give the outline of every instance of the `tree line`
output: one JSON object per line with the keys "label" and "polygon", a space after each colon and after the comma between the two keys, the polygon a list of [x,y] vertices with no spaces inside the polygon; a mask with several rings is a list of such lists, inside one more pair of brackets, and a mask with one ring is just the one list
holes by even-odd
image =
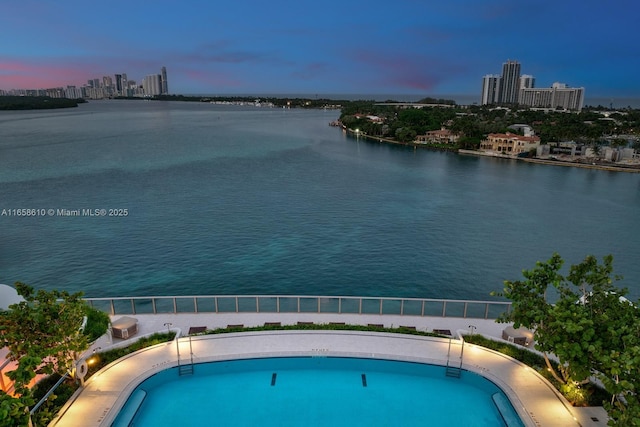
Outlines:
{"label": "tree line", "polygon": [[86,102],[84,99],[53,98],[44,96],[0,96],[0,110],[22,110],[45,109],[52,109],[77,107],[78,104]]}
{"label": "tree line", "polygon": [[[488,106],[446,107],[430,107],[418,108],[407,105],[401,107],[368,101],[355,101],[344,105],[341,111],[340,121],[348,128],[357,129],[369,135],[395,139],[402,142],[411,142],[418,135],[444,127],[462,136],[456,148],[474,149],[479,147],[481,141],[490,133],[518,133],[508,127],[514,124],[528,124],[540,138],[542,144],[554,142],[572,141],[595,145],[625,145],[629,142],[618,135],[637,135],[640,128],[640,110],[628,109],[618,112],[609,112],[605,117],[599,109],[589,108],[577,113],[554,111],[549,112],[527,109],[492,108]],[[379,121],[370,121],[369,116],[379,116]],[[635,148],[640,148],[636,137]]]}

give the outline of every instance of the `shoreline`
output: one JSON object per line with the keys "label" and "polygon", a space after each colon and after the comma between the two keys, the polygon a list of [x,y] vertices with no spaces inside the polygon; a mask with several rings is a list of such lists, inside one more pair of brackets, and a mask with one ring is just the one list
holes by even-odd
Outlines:
{"label": "shoreline", "polygon": [[[574,167],[615,172],[640,173],[640,165],[636,166],[624,166],[612,164],[611,165],[582,163],[574,161],[552,160],[533,158],[522,158],[473,150],[459,149],[450,148],[412,142],[403,142],[378,136],[373,136],[356,132],[351,129],[341,127],[346,133],[357,140],[362,139],[369,141],[410,147],[431,149],[435,150],[452,152],[463,155],[470,155],[520,161],[537,164],[568,167]],[[330,125],[340,127],[331,123]]]}
{"label": "shoreline", "polygon": [[615,172],[640,173],[640,166],[636,167],[628,166],[593,164],[582,163],[573,161],[552,160],[533,158],[520,158],[489,153],[470,150],[465,150],[459,149],[458,154],[498,158],[503,159],[521,161],[529,163],[557,166],[570,167],[575,167],[587,169],[599,170]]}
{"label": "shoreline", "polygon": [[[446,151],[454,153],[460,151],[456,148],[449,148],[447,147],[429,144],[412,142],[405,142],[399,141],[392,139],[379,136],[373,136],[362,133],[357,133],[351,129],[346,128],[342,127],[343,131],[344,131],[353,138],[357,140],[364,139],[373,142],[386,143],[392,145],[398,145],[402,146],[413,147],[414,149],[419,148],[429,149],[441,151]],[[337,126],[330,123],[331,126]]]}

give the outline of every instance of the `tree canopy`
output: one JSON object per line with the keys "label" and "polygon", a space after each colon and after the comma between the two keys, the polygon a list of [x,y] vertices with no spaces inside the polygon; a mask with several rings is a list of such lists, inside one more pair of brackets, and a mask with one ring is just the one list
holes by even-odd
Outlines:
{"label": "tree canopy", "polygon": [[[533,269],[523,271],[524,280],[505,281],[503,295],[512,301],[512,310],[502,315],[499,321],[513,322],[515,327],[524,326],[533,330],[537,349],[543,352],[549,369],[557,380],[569,387],[577,387],[594,377],[600,380],[606,389],[613,397],[612,401],[603,403],[611,418],[610,425],[640,425],[640,400],[636,394],[640,387],[640,316],[636,305],[626,299],[627,290],[614,287],[613,281],[620,278],[613,275],[613,259],[611,255],[605,256],[601,264],[594,256],[588,256],[579,264],[571,266],[567,277],[560,274],[564,261],[557,253],[545,262],[538,262]],[[551,363],[554,355],[560,363]]]}
{"label": "tree canopy", "polygon": [[87,339],[81,329],[86,309],[86,303],[81,299],[82,293],[70,294],[63,291],[48,291],[40,290],[36,292],[28,285],[18,282],[16,288],[19,294],[24,297],[24,301],[10,306],[8,310],[0,312],[0,347],[9,348],[8,358],[17,362],[17,368],[6,375],[14,382],[15,398],[0,392],[0,420],[2,425],[23,425],[26,409],[34,403],[29,385],[37,374],[50,374],[54,373],[75,375],[75,362],[82,352],[88,348]]}
{"label": "tree canopy", "polygon": [[43,96],[0,96],[0,110],[21,110],[44,109],[52,109],[77,107],[79,103],[83,103],[87,101],[80,99],[54,98]]}

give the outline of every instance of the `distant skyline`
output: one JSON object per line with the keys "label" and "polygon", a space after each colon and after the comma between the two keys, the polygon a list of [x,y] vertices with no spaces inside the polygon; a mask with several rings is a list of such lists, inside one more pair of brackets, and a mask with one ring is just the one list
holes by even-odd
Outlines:
{"label": "distant skyline", "polygon": [[522,66],[522,73],[535,76],[537,87],[549,87],[555,82],[585,88],[587,98],[598,97],[640,98],[638,71],[640,64],[638,15],[640,7],[634,0],[617,0],[609,3],[591,0],[569,1],[453,0],[446,2],[399,0],[392,2],[335,0],[294,2],[279,0],[265,2],[238,0],[224,4],[202,0],[149,2],[113,0],[90,8],[81,0],[38,1],[34,0],[6,0],[0,3],[0,26],[3,37],[0,59],[0,89],[38,89],[70,85],[83,86],[89,79],[123,73],[140,84],[146,75],[156,73],[166,65],[170,93],[187,94],[404,94],[417,96],[462,95],[480,97],[483,75],[499,73],[504,62],[516,59]]}

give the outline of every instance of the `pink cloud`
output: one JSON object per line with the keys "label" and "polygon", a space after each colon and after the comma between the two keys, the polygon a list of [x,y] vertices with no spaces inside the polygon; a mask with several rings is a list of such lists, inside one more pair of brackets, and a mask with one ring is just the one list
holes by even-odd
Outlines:
{"label": "pink cloud", "polygon": [[360,50],[349,57],[364,65],[370,72],[360,76],[379,84],[388,86],[392,85],[401,88],[429,91],[433,90],[450,76],[460,73],[460,67],[452,63],[430,59],[416,55],[400,55],[396,53],[387,53],[379,51],[372,51]]}
{"label": "pink cloud", "polygon": [[56,87],[70,85],[82,85],[90,78],[96,74],[94,68],[81,64],[34,63],[27,61],[0,61],[0,88],[7,90],[14,89],[38,89]]}
{"label": "pink cloud", "polygon": [[319,62],[316,62],[305,65],[302,69],[294,71],[291,75],[296,78],[307,80],[312,79],[320,75],[327,73],[329,68],[327,64]]}
{"label": "pink cloud", "polygon": [[238,87],[242,86],[242,82],[239,80],[219,73],[202,71],[200,70],[185,70],[184,75],[188,80],[214,88],[227,87]]}

